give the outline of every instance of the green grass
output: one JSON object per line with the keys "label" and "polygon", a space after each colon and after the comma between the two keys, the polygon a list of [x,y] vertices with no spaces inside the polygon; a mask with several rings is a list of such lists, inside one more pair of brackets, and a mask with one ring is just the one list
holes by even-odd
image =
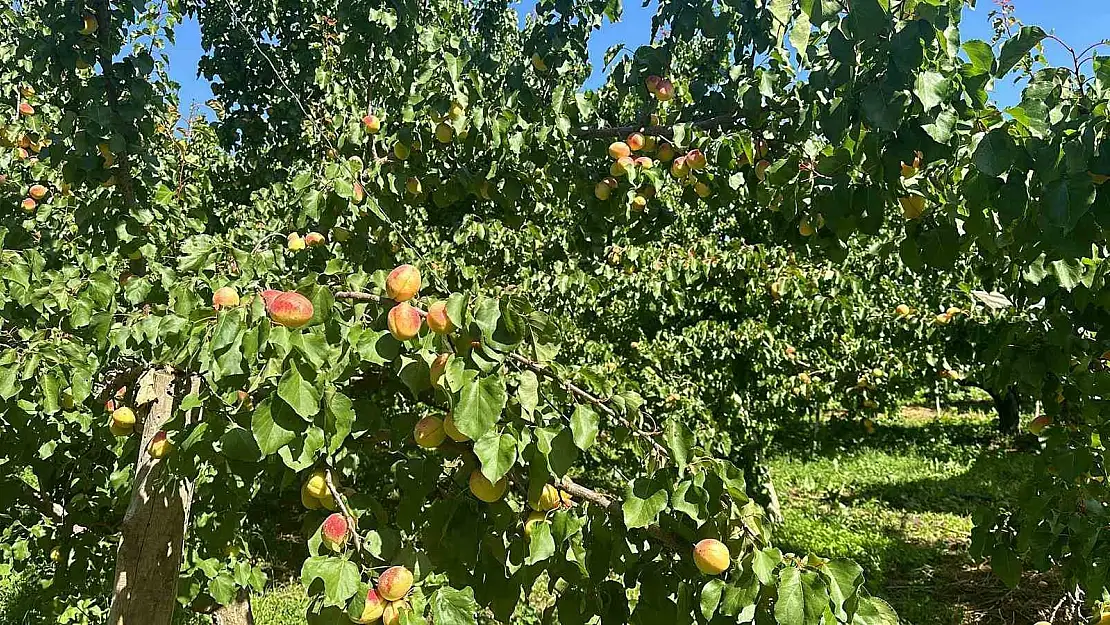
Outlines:
{"label": "green grass", "polygon": [[[1010,592],[982,566],[968,558],[967,547],[972,513],[978,506],[1003,504],[1023,477],[1026,455],[999,445],[991,413],[948,414],[938,419],[930,411],[912,410],[899,417],[881,420],[871,436],[843,422],[826,426],[838,430],[837,436],[818,436],[829,449],[805,453],[794,450],[772,460],[771,469],[781,501],[785,523],[776,536],[784,550],[851,558],[865,567],[872,591],[890,601],[905,620],[916,625],[1031,622],[1042,607],[1031,592]],[[1033,590],[1044,580],[1033,579]]]}

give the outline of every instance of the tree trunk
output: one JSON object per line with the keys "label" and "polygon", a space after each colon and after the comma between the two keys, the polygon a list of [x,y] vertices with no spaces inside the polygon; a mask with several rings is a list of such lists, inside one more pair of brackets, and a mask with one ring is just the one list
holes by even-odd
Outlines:
{"label": "tree trunk", "polygon": [[764,508],[769,519],[772,523],[781,524],[783,520],[780,504],[769,469],[764,461],[763,452],[755,450],[749,450],[744,454],[741,465],[744,471],[748,491],[751,497]]}
{"label": "tree trunk", "polygon": [[213,613],[213,621],[214,625],[254,625],[254,621],[249,592],[241,591],[237,597],[231,604],[225,606],[221,606]]}
{"label": "tree trunk", "polygon": [[1018,395],[1013,386],[1007,388],[1006,394],[1002,395],[991,393],[999,419],[998,423],[999,427],[999,431],[1003,434],[1014,434],[1018,432],[1020,423],[1020,404]]}
{"label": "tree trunk", "polygon": [[[140,408],[149,403],[143,423],[130,503],[122,523],[122,535],[118,551],[111,609],[108,621],[109,625],[171,625],[173,612],[177,602],[177,588],[185,531],[189,518],[193,486],[192,480],[169,474],[165,465],[173,456],[157,459],[152,458],[147,451],[150,441],[172,418],[182,393],[175,393],[175,374],[169,369],[149,372],[139,384],[136,403]],[[199,378],[193,378],[194,391],[199,385]]]}

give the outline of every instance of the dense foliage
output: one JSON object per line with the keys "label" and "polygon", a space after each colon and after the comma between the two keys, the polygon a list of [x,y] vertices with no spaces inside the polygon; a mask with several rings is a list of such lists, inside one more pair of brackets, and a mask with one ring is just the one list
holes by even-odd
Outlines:
{"label": "dense foliage", "polygon": [[[358,620],[373,586],[390,601],[385,565],[406,565],[417,585],[383,614],[402,623],[473,623],[480,608],[507,622],[539,578],[550,586],[559,623],[740,621],[893,623],[898,618],[866,590],[857,564],[776,550],[761,455],[777,436],[796,436],[824,411],[869,420],[940,379],[1043,400],[1051,426],[1016,510],[985,511],[977,520],[975,549],[1006,582],[1017,583],[1022,566],[1057,567],[1096,597],[1104,585],[1103,359],[1105,216],[1110,213],[1109,62],[1095,55],[1092,77],[1030,57],[1047,35],[1037,27],[1002,28],[999,43],[960,40],[961,0],[792,0],[659,3],[650,46],[610,50],[605,84],[585,90],[590,33],[621,14],[618,2],[540,2],[522,29],[506,3],[325,1],[130,3],[41,1],[0,11],[0,88],[13,97],[0,138],[0,306],[1,498],[0,565],[7,571],[41,568],[42,618],[97,623],[110,613],[105,592],[132,490],[154,458],[162,484],[190,484],[192,510],[181,563],[180,602],[196,607],[264,588],[265,572],[249,548],[262,531],[256,511],[273,501],[300,518],[309,549],[301,569],[314,624]],[[161,50],[186,15],[198,18],[206,53],[199,70],[214,81],[213,117],[181,118]],[[161,437],[141,427],[151,408],[154,370],[174,376],[174,408]],[[1016,72],[1029,78],[1021,102],[1003,112],[987,101],[987,86]],[[693,550],[705,538],[727,544],[724,576]]]}

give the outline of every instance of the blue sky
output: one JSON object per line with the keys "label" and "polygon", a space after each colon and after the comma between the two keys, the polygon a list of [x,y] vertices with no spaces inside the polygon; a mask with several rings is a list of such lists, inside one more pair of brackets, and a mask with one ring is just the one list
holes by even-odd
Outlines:
{"label": "blue sky", "polygon": [[[1013,0],[1019,18],[1028,24],[1037,24],[1080,50],[1101,39],[1110,36],[1110,0]],[[197,62],[201,55],[199,28],[195,21],[190,20],[176,29],[176,44],[170,48],[170,75],[182,85],[182,110],[187,112],[192,102],[202,103],[212,96],[207,82],[196,76]],[[615,43],[625,42],[631,50],[647,42],[654,5],[644,8],[634,0],[625,3],[624,18],[620,23],[608,24],[590,40],[590,56],[596,72],[590,82],[596,83],[601,75],[601,64],[605,51]],[[966,11],[962,29],[962,39],[990,39],[991,30],[987,16],[994,5],[993,0],[979,0],[977,9]],[[996,82],[994,98],[1005,105],[1017,102],[1021,87]],[[1057,43],[1049,41],[1045,43],[1047,55],[1055,63],[1070,63],[1070,57]],[[534,4],[529,0],[522,4],[520,10],[530,10]],[[1110,50],[1103,48],[1103,54],[1110,54]]]}

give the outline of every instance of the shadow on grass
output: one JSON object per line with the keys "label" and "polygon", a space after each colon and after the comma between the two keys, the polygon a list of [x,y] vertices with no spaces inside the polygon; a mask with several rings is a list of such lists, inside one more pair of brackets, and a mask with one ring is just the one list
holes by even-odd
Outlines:
{"label": "shadow on grass", "polygon": [[785,503],[786,522],[776,536],[783,549],[854,559],[865,568],[871,592],[888,600],[906,622],[914,625],[1027,624],[1048,617],[1063,591],[1056,576],[1026,574],[1018,587],[1010,590],[983,564],[973,561],[967,553],[971,515],[981,506],[1005,506],[1012,502],[1028,468],[1029,455],[1018,450],[1023,439],[1000,438],[989,415],[936,419],[931,411],[921,411],[876,423],[875,431],[869,434],[861,422],[841,418],[821,424],[813,435],[821,442],[814,453],[811,439],[801,446],[781,445],[791,459],[781,458],[774,473]]}
{"label": "shadow on grass", "polygon": [[869,433],[864,420],[837,416],[818,424],[800,428],[791,428],[788,432],[778,435],[772,447],[772,454],[799,457],[816,456],[830,458],[869,449],[886,451],[909,450],[941,460],[968,458],[977,450],[991,447],[1005,438],[997,433],[994,422],[986,420],[960,421],[949,419],[934,419],[910,423],[903,419],[877,419],[874,431]]}
{"label": "shadow on grass", "polygon": [[874,485],[855,492],[854,496],[861,500],[881,500],[891,507],[908,512],[941,512],[970,517],[980,506],[1006,506],[1012,504],[1018,487],[1025,479],[1030,459],[1027,454],[1012,451],[991,449],[986,451],[964,473],[944,479],[921,479],[903,483]]}

